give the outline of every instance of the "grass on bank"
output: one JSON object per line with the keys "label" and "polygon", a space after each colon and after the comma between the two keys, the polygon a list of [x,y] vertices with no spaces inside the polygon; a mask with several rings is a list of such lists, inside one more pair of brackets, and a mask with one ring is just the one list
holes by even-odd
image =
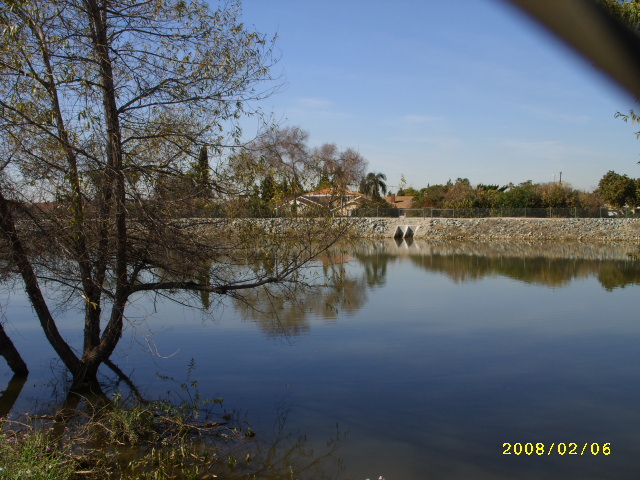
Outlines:
{"label": "grass on bank", "polygon": [[199,418],[200,408],[192,405],[176,406],[168,402],[140,403],[130,406],[125,405],[117,398],[99,407],[87,403],[82,410],[62,411],[50,416],[27,416],[18,420],[0,420],[0,479],[79,479],[130,478],[153,479],[165,478],[198,479],[215,478],[224,473],[234,477],[251,464],[252,456],[248,447],[253,436],[252,430],[229,426],[229,417],[224,415],[217,421]]}

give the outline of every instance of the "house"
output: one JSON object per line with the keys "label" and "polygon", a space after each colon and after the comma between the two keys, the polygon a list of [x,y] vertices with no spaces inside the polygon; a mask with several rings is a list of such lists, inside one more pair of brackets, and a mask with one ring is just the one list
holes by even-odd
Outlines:
{"label": "house", "polygon": [[297,197],[289,202],[291,205],[295,205],[296,210],[300,213],[312,213],[315,211],[325,213],[329,212],[334,215],[343,216],[349,216],[351,211],[359,207],[362,203],[370,198],[363,194],[345,189],[329,188],[325,188],[317,191],[306,193]]}
{"label": "house", "polygon": [[410,209],[413,207],[414,196],[398,196],[394,194],[390,194],[389,196],[382,198],[385,200],[391,205],[401,210]]}

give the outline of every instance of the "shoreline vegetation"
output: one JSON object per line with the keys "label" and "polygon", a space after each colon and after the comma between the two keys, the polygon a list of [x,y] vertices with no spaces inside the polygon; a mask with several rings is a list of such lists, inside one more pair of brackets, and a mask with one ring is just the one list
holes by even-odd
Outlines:
{"label": "shoreline vegetation", "polygon": [[[199,406],[175,406],[168,402],[137,403],[125,406],[117,395],[110,403],[103,400],[94,402],[77,397],[74,405],[67,405],[52,415],[22,415],[9,419],[0,419],[0,478],[49,479],[152,478],[216,478],[216,473],[239,462],[229,451],[224,459],[220,446],[233,438],[239,444],[249,433],[229,426],[229,421],[198,420]],[[220,440],[214,449],[207,448],[214,437]]]}
{"label": "shoreline vegetation", "polygon": [[311,451],[305,436],[284,432],[285,419],[281,419],[279,431],[257,435],[237,411],[229,411],[224,408],[222,399],[202,400],[197,391],[197,381],[181,384],[177,400],[146,401],[141,399],[124,399],[118,391],[109,399],[84,397],[71,392],[62,408],[51,414],[14,414],[0,419],[0,479],[67,480],[88,479],[202,479],[299,478],[307,474],[315,475],[337,461],[335,455],[344,434],[337,432],[335,437],[326,442],[326,448],[319,452]]}

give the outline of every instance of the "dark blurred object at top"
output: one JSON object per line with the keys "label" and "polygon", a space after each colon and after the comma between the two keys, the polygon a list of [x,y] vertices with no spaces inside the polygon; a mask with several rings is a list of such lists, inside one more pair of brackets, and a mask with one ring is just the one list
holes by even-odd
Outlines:
{"label": "dark blurred object at top", "polygon": [[605,72],[620,85],[634,96],[636,100],[640,99],[640,36],[636,30],[612,13],[612,9],[607,7],[605,2],[599,2],[592,0],[509,0],[510,3],[520,8],[536,19],[551,31]]}

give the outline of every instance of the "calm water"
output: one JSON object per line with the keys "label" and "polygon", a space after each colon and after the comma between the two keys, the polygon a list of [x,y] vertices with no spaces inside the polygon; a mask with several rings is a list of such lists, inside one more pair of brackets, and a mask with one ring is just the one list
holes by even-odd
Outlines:
{"label": "calm water", "polygon": [[[363,243],[343,253],[340,263],[316,267],[321,279],[332,278],[337,288],[299,295],[296,304],[271,298],[272,310],[267,309],[264,296],[246,298],[245,302],[228,301],[203,314],[159,297],[140,298],[129,311],[129,326],[114,360],[149,398],[162,396],[175,384],[157,379],[157,373],[184,381],[191,358],[197,366],[191,374],[203,396],[224,398],[225,407],[239,411],[262,439],[276,438],[279,427],[287,433],[304,435],[315,459],[326,453],[326,441],[340,437],[335,452],[321,463],[327,478],[384,479],[631,479],[640,476],[640,321],[638,317],[640,265],[627,256],[634,246],[433,244],[387,242]],[[13,409],[23,411],[48,402],[60,373],[27,303],[19,292],[3,293],[3,313],[9,322],[8,331],[33,371]],[[503,455],[503,443],[576,443],[578,454],[585,445],[610,443],[611,455]],[[68,337],[79,336],[73,311],[58,313]],[[11,378],[4,363],[0,364],[0,388]]]}

